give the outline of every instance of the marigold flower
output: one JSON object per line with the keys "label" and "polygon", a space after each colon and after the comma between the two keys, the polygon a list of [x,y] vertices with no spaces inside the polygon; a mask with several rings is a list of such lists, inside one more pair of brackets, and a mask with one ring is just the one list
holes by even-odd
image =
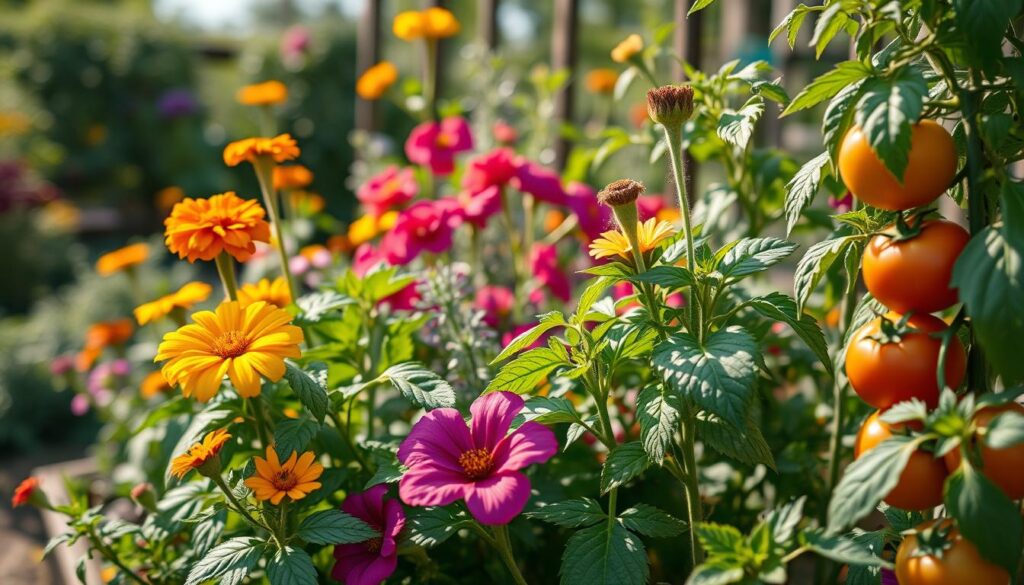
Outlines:
{"label": "marigold flower", "polygon": [[149,373],[143,380],[140,385],[140,394],[144,399],[148,399],[167,391],[171,390],[171,386],[166,380],[161,371],[157,370]]}
{"label": "marigold flower", "polygon": [[599,68],[589,71],[585,79],[585,84],[587,88],[591,93],[600,94],[612,94],[618,79],[618,73],[614,70],[607,68]]}
{"label": "marigold flower", "polygon": [[141,305],[135,308],[134,314],[140,326],[160,319],[170,314],[176,309],[189,310],[196,304],[205,301],[213,291],[211,285],[203,282],[190,282],[181,287],[178,291],[161,297],[153,301]]}
{"label": "marigold flower", "polygon": [[522,511],[530,497],[530,481],[520,470],[530,465],[545,462],[558,452],[558,442],[550,429],[534,421],[526,422],[510,433],[511,424],[524,406],[524,398],[509,392],[494,392],[477,399],[471,406],[472,422],[468,427],[460,412],[453,408],[437,408],[424,415],[414,426],[399,448],[398,458],[408,469],[399,482],[399,495],[406,504],[414,506],[445,506],[463,498],[471,515],[483,525],[507,525]]}
{"label": "marigold flower", "polygon": [[256,200],[243,200],[233,192],[227,192],[204,199],[187,198],[176,205],[165,222],[165,242],[170,251],[191,262],[201,259],[206,261],[213,260],[223,250],[242,263],[254,254],[256,241],[270,242],[270,225],[264,220],[265,212]]}
{"label": "marigold flower", "polygon": [[169,383],[180,386],[185,397],[194,395],[200,402],[207,402],[218,390],[224,377],[228,376],[237,392],[247,398],[260,395],[262,377],[275,382],[281,379],[285,372],[284,358],[297,358],[301,355],[299,345],[303,340],[302,329],[290,324],[292,317],[288,312],[262,301],[243,306],[237,300],[220,304],[215,311],[201,311],[191,316],[194,322],[164,336],[154,361],[166,361],[161,370]]}
{"label": "marigold flower", "polygon": [[434,40],[454,36],[460,31],[460,24],[455,15],[446,9],[438,7],[432,7],[422,11],[405,11],[396,15],[392,27],[395,35],[402,40],[411,41],[422,39]]}
{"label": "marigold flower", "polygon": [[621,63],[627,62],[635,56],[639,54],[644,48],[644,43],[642,37],[637,34],[631,34],[617,45],[611,52],[611,57],[613,61]]}
{"label": "marigold flower", "polygon": [[351,585],[378,585],[386,580],[394,571],[397,565],[397,541],[407,519],[399,500],[385,498],[388,488],[387,484],[378,484],[361,493],[350,493],[340,507],[342,511],[360,519],[379,530],[381,535],[360,543],[335,545],[333,553],[336,563],[330,575],[336,580]]}
{"label": "marigold flower", "polygon": [[324,210],[326,206],[326,202],[323,196],[316,193],[305,191],[290,191],[289,196],[290,202],[292,207],[297,213],[305,215],[312,215],[320,212]]}
{"label": "marigold flower", "polygon": [[276,190],[289,189],[301,189],[310,185],[313,180],[313,175],[312,171],[303,165],[297,164],[293,165],[277,166],[273,169],[273,176],[272,181],[273,185]]}
{"label": "marigold flower", "polygon": [[[603,232],[599,238],[590,244],[590,255],[598,259],[617,255],[629,261],[632,257],[632,247],[624,234],[616,230]],[[651,218],[644,222],[638,222],[637,233],[641,252],[645,253],[653,249],[662,241],[672,236],[675,230],[670,223],[663,221],[659,222],[656,218]]]}
{"label": "marigold flower", "polygon": [[194,444],[184,453],[174,458],[171,464],[171,474],[180,480],[188,473],[194,469],[207,476],[215,475],[220,472],[219,452],[232,436],[224,429],[219,429],[206,434],[202,440]]}
{"label": "marigold flower", "polygon": [[653,121],[668,128],[677,129],[692,117],[694,109],[694,91],[692,87],[687,85],[668,85],[648,90],[647,94],[648,106],[648,114]]}
{"label": "marigold flower", "polygon": [[120,319],[100,322],[90,325],[86,332],[83,350],[78,355],[76,359],[76,366],[79,371],[84,371],[88,370],[106,347],[124,345],[132,336],[134,329],[131,319],[124,318]]}
{"label": "marigold flower", "polygon": [[377,217],[370,214],[365,215],[352,222],[349,226],[347,237],[351,246],[356,247],[373,239],[394,227],[398,217],[398,212],[394,211],[388,211]]}
{"label": "marigold flower", "polygon": [[255,474],[244,481],[245,485],[254,491],[255,497],[261,501],[268,501],[277,506],[286,495],[293,501],[298,501],[322,486],[317,480],[323,472],[323,466],[315,460],[314,452],[308,451],[299,456],[297,452],[292,452],[290,456],[282,465],[273,445],[266,448],[266,459],[256,456],[254,460],[256,469]]}
{"label": "marigold flower", "polygon": [[183,200],[186,196],[184,190],[177,186],[169,186],[157,192],[154,198],[156,207],[163,213],[169,212],[175,204]]}
{"label": "marigold flower", "polygon": [[253,137],[233,142],[227,145],[223,152],[223,160],[227,166],[233,167],[244,162],[256,163],[261,158],[267,158],[279,163],[297,158],[301,152],[295,140],[289,134],[285,133],[272,138],[266,137]]}
{"label": "marigold flower", "polygon": [[256,283],[243,284],[237,291],[238,300],[243,307],[256,302],[263,301],[283,309],[291,304],[292,300],[288,284],[284,277],[278,277],[271,281],[265,278],[261,279]]}
{"label": "marigold flower", "polygon": [[256,106],[266,106],[278,104],[285,102],[288,96],[288,91],[286,86],[281,81],[271,80],[265,82],[247,85],[239,89],[236,95],[237,101],[243,105]]}
{"label": "marigold flower", "polygon": [[356,85],[356,93],[362,98],[366,100],[376,100],[382,97],[387,91],[398,79],[398,70],[394,64],[388,61],[383,61],[367,69],[358,79]]}
{"label": "marigold flower", "polygon": [[149,246],[145,243],[138,243],[126,246],[103,255],[98,259],[95,266],[97,271],[100,275],[107,276],[122,271],[130,269],[144,262],[149,257]]}
{"label": "marigold flower", "polygon": [[13,494],[12,501],[12,507],[18,507],[28,504],[32,498],[33,494],[39,490],[40,484],[39,480],[35,477],[28,477],[21,482],[16,488]]}

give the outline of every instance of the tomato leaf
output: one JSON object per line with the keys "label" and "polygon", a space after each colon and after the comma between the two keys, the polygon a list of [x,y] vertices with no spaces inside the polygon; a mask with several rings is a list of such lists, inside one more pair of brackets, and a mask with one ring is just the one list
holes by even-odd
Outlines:
{"label": "tomato leaf", "polygon": [[829,161],[828,152],[824,152],[803,165],[786,186],[787,191],[784,208],[787,221],[787,228],[786,235],[790,234],[798,222],[802,213],[812,202],[819,189],[822,179],[827,174],[826,167]]}
{"label": "tomato leaf", "polygon": [[904,468],[920,442],[905,436],[894,436],[884,441],[874,448],[863,454],[847,467],[846,471],[833,493],[829,504],[827,534],[836,535],[874,510],[879,503],[896,485]]}
{"label": "tomato leaf", "polygon": [[841,236],[816,243],[810,247],[798,263],[794,277],[795,296],[797,304],[797,311],[802,312],[804,307],[820,280],[836,260],[843,255],[847,247],[860,240],[861,236]]}
{"label": "tomato leaf", "polygon": [[868,77],[871,73],[871,69],[859,61],[852,60],[839,63],[835,68],[817,78],[796,95],[781,115],[785,116],[811,107],[838,94],[845,88]]}
{"label": "tomato leaf", "polygon": [[892,175],[901,183],[909,160],[912,126],[921,116],[924,98],[928,93],[928,86],[921,72],[912,68],[905,68],[888,78],[875,78],[866,83],[863,94],[856,106],[855,121],[862,129],[871,147]]}
{"label": "tomato leaf", "polygon": [[799,312],[795,301],[783,293],[773,292],[767,295],[751,298],[746,304],[765,317],[788,324],[808,346],[825,368],[830,375],[834,375],[833,366],[828,350],[828,345],[823,333],[816,319],[805,313]]}
{"label": "tomato leaf", "polygon": [[993,483],[965,461],[947,480],[945,491],[945,503],[947,510],[956,520],[962,535],[974,544],[983,557],[1005,568],[1012,574],[1016,571],[1024,535],[1024,526],[1018,507]]}

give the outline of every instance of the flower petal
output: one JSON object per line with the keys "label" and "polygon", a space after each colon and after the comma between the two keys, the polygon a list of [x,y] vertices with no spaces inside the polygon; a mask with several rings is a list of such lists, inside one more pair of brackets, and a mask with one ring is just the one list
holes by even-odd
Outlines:
{"label": "flower petal", "polygon": [[495,468],[499,472],[519,470],[531,464],[544,463],[558,452],[558,442],[552,430],[541,424],[530,420],[522,425],[499,444],[493,455]]}
{"label": "flower petal", "polygon": [[505,438],[513,420],[522,409],[525,401],[519,395],[509,392],[494,392],[485,395],[475,401],[470,408],[472,414],[471,433],[475,447],[493,451],[501,440]]}
{"label": "flower petal", "polygon": [[462,475],[441,468],[423,464],[406,472],[399,481],[399,496],[406,504],[414,506],[444,506],[463,498],[467,489],[473,484]]}
{"label": "flower petal", "polygon": [[422,460],[430,462],[436,466],[442,466],[454,472],[461,472],[461,466],[457,463],[461,454],[474,448],[469,430],[458,410],[451,408],[439,408],[428,413],[416,422],[406,439],[401,443],[398,453],[398,458],[403,464],[412,467]]}
{"label": "flower petal", "polygon": [[473,484],[467,488],[465,498],[467,507],[474,518],[482,524],[489,525],[506,525],[521,513],[531,495],[530,483],[527,477],[519,472],[509,472],[494,475]]}

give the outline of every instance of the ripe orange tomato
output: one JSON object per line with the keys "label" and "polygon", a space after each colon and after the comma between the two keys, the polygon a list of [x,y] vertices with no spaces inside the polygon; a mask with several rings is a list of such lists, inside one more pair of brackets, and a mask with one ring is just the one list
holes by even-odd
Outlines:
{"label": "ripe orange tomato", "polygon": [[[1009,574],[1002,568],[984,559],[973,544],[961,536],[950,520],[942,520],[942,527],[949,530],[946,536],[947,544],[941,555],[923,554],[927,551],[918,551],[918,537],[914,533],[906,536],[897,551],[895,572],[900,585],[1008,585],[1010,581]],[[919,533],[937,522],[933,520],[920,525],[916,528]]]}
{"label": "ripe orange tomato", "polygon": [[929,120],[923,120],[912,127],[911,144],[907,165],[902,181],[898,182],[872,149],[867,137],[859,126],[851,128],[844,138],[839,151],[839,168],[842,179],[851,192],[860,200],[875,207],[888,210],[904,210],[928,204],[948,189],[956,173],[957,155],[955,144],[949,132],[936,122]]}
{"label": "ripe orange tomato", "polygon": [[[932,508],[943,502],[943,485],[948,474],[944,462],[936,459],[927,451],[919,450],[912,454],[896,485],[883,499],[888,505],[907,510],[922,510]],[[854,445],[854,457],[859,457],[893,435],[891,426],[879,419],[881,411],[877,411],[866,419],[856,437]]]}
{"label": "ripe orange tomato", "polygon": [[[975,442],[980,450],[982,466],[981,472],[1001,489],[1012,500],[1024,499],[1024,444],[1020,444],[1003,449],[993,449],[987,446],[980,437],[975,437]],[[1024,406],[1014,403],[983,409],[975,417],[975,421],[979,427],[986,427],[998,415],[1011,410],[1024,415]],[[960,449],[954,449],[945,455],[945,462],[950,473],[960,466],[961,458]]]}
{"label": "ripe orange tomato", "polygon": [[[869,292],[878,300],[892,310],[899,313],[914,311],[930,313],[948,308],[957,302],[957,290],[949,286],[954,264],[970,238],[969,233],[957,224],[943,220],[924,221],[918,235],[908,240],[898,241],[884,235],[877,235],[868,243],[863,260],[863,277]],[[895,235],[896,231],[891,228],[885,233]]]}
{"label": "ripe orange tomato", "polygon": [[[897,403],[915,397],[925,402],[930,408],[937,405],[939,393],[936,369],[942,341],[930,335],[946,329],[946,323],[932,315],[921,313],[909,317],[908,325],[918,330],[903,335],[900,341],[884,344],[870,338],[881,333],[881,316],[859,328],[851,338],[845,361],[846,371],[850,384],[861,398],[871,406],[884,410]],[[962,382],[966,367],[966,353],[960,341],[954,336],[947,351],[945,367],[945,383],[954,389]],[[885,317],[894,323],[901,319],[901,315],[890,312]]]}

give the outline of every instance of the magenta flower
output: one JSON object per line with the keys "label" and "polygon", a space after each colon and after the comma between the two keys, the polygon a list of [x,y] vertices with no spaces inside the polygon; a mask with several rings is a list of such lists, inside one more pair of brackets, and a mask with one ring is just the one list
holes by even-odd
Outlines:
{"label": "magenta flower", "polygon": [[381,533],[381,536],[361,543],[336,545],[333,552],[336,562],[331,574],[334,579],[343,582],[347,585],[379,585],[393,573],[397,565],[397,538],[404,526],[406,518],[403,508],[397,500],[385,499],[387,484],[379,484],[361,493],[350,494],[340,506],[341,510],[362,520]]}
{"label": "magenta flower", "polygon": [[418,187],[413,169],[409,168],[400,169],[393,165],[367,180],[357,191],[356,197],[372,215],[379,217],[390,209],[402,206],[412,200],[418,194]]}
{"label": "magenta flower", "polygon": [[[557,248],[553,245],[538,244],[534,245],[529,258],[530,266],[534,280],[558,299],[568,302],[571,296],[571,285],[568,278],[558,263]],[[544,298],[542,289],[538,288],[531,292],[529,301],[540,304]]]}
{"label": "magenta flower", "polygon": [[299,58],[309,51],[311,42],[311,36],[310,31],[305,27],[300,25],[296,25],[286,30],[281,40],[280,49],[282,57],[286,60],[294,60]]}
{"label": "magenta flower", "polygon": [[514,152],[508,148],[496,148],[490,152],[473,158],[468,161],[462,180],[463,189],[475,193],[496,185],[503,186],[509,182],[516,174],[518,169],[518,163]]}
{"label": "magenta flower", "polygon": [[610,229],[613,222],[613,215],[611,209],[607,206],[599,204],[596,197],[596,191],[587,185],[573,181],[566,188],[567,205],[578,218],[580,228],[588,242],[598,238],[600,234]]}
{"label": "magenta flower", "polygon": [[511,313],[515,303],[515,297],[513,291],[506,287],[495,285],[486,285],[477,290],[474,301],[474,307],[484,311],[483,321],[494,329]]}
{"label": "magenta flower", "polygon": [[456,205],[456,211],[462,219],[481,228],[486,227],[488,220],[502,209],[501,187],[497,186],[490,186],[478,192],[464,191],[459,193],[455,201]]}
{"label": "magenta flower", "polygon": [[469,125],[462,117],[450,117],[437,122],[429,121],[416,126],[411,132],[405,144],[406,157],[413,163],[429,167],[434,175],[450,175],[454,169],[454,159],[457,154],[472,149],[473,141]]}
{"label": "magenta flower", "polygon": [[[365,276],[371,269],[380,264],[388,265],[385,256],[370,243],[365,243],[357,247],[354,253],[351,269],[359,277]],[[413,282],[397,292],[380,300],[377,304],[389,304],[393,310],[414,310],[421,299],[417,284]]]}
{"label": "magenta flower", "polygon": [[70,354],[63,354],[55,357],[50,365],[50,371],[53,376],[62,376],[74,370],[75,362],[74,356]]}
{"label": "magenta flower", "polygon": [[560,178],[556,172],[521,157],[517,161],[517,168],[516,175],[511,180],[511,185],[519,191],[533,195],[537,200],[546,202],[553,205],[565,205],[567,200],[565,191],[562,186]]}
{"label": "magenta flower", "polygon": [[524,406],[524,398],[509,392],[493,392],[478,399],[470,406],[472,419],[469,428],[457,409],[441,408],[430,411],[417,422],[399,448],[398,458],[408,469],[399,482],[399,495],[406,504],[416,506],[444,506],[464,498],[468,510],[476,520],[485,525],[506,525],[522,511],[530,497],[530,481],[520,470],[528,465],[545,462],[557,452],[558,444],[554,434],[549,428],[532,421],[525,423],[509,434],[511,423]]}
{"label": "magenta flower", "polygon": [[493,125],[492,132],[496,141],[501,144],[511,145],[518,141],[519,135],[515,127],[502,120],[498,120]]}
{"label": "magenta flower", "polygon": [[380,249],[388,263],[392,265],[406,265],[423,252],[428,252],[437,254],[446,251],[452,246],[454,229],[460,220],[459,216],[453,213],[450,202],[430,201],[420,201],[399,213],[394,226],[381,240]]}
{"label": "magenta flower", "polygon": [[645,221],[658,215],[666,206],[664,199],[659,195],[643,195],[637,199],[638,216],[641,221]]}
{"label": "magenta flower", "polygon": [[838,213],[844,213],[849,211],[852,209],[853,201],[853,194],[848,190],[842,197],[838,198],[834,196],[830,195],[828,199],[828,204]]}

